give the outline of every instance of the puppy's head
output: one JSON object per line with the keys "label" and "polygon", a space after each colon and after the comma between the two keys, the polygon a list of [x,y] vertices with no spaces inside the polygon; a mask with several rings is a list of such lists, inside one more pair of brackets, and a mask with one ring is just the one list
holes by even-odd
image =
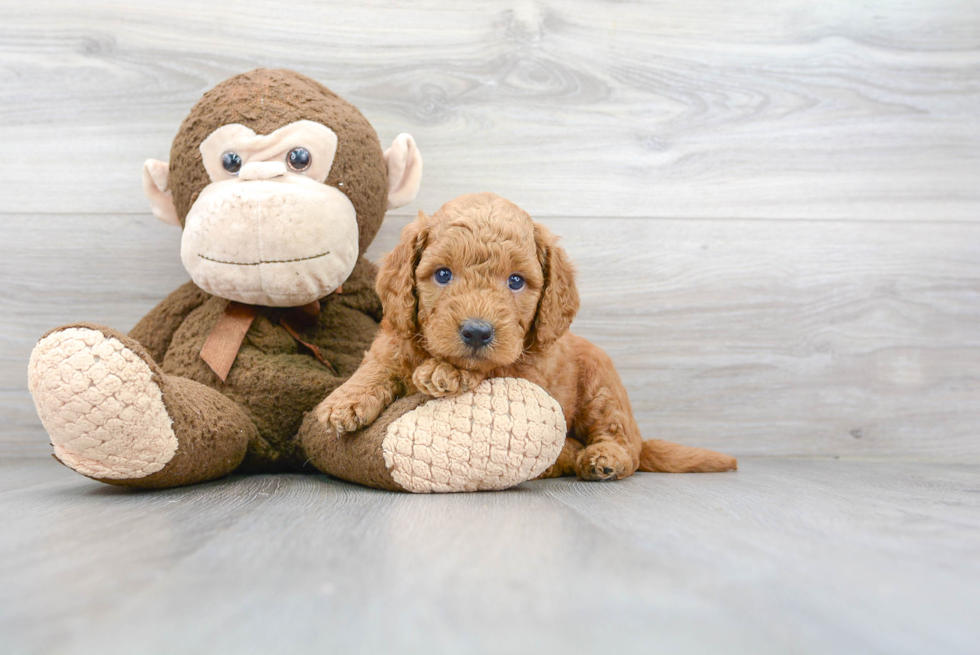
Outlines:
{"label": "puppy's head", "polygon": [[565,251],[556,245],[556,238],[516,205],[491,193],[465,195],[444,205],[431,218],[420,211],[418,219],[404,228],[399,245],[386,257],[379,272],[377,288],[385,310],[384,327],[407,339],[411,339],[428,354],[469,370],[487,371],[516,362],[526,352],[547,348],[566,332],[580,305],[573,272]]}

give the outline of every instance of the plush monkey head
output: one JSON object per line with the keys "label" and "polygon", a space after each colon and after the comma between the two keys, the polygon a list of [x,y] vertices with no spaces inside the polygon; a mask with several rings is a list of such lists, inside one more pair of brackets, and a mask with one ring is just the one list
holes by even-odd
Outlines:
{"label": "plush monkey head", "polygon": [[148,159],[144,166],[143,185],[157,218],[183,228],[181,260],[195,283],[210,294],[245,303],[269,306],[300,306],[327,295],[343,283],[380,228],[386,209],[404,205],[416,197],[423,165],[412,136],[402,133],[384,153],[374,129],[355,107],[315,81],[291,71],[260,69],[228,79],[204,95],[182,124],[172,146],[170,163]]}

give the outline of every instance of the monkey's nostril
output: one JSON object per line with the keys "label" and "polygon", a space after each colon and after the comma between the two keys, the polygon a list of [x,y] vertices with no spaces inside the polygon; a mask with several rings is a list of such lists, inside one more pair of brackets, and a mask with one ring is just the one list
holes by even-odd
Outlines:
{"label": "monkey's nostril", "polygon": [[477,348],[489,346],[492,342],[494,338],[494,326],[487,321],[470,319],[463,322],[459,329],[459,333],[462,340],[466,345],[472,348]]}

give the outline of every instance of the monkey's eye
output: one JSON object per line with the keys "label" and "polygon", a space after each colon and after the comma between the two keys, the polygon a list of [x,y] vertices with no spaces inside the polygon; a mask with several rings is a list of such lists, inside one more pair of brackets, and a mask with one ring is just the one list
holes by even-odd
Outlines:
{"label": "monkey's eye", "polygon": [[508,281],[508,287],[513,291],[518,291],[525,287],[525,279],[520,275],[515,273],[509,276]]}
{"label": "monkey's eye", "polygon": [[448,268],[443,267],[438,269],[433,275],[433,279],[435,283],[441,286],[445,286],[451,281],[453,276],[451,270]]}
{"label": "monkey's eye", "polygon": [[305,170],[310,167],[312,160],[311,153],[306,149],[302,147],[298,147],[291,150],[287,156],[287,163],[291,169],[298,172]]}
{"label": "monkey's eye", "polygon": [[233,175],[237,175],[242,166],[242,159],[237,153],[230,151],[224,153],[222,156],[222,165],[225,171]]}

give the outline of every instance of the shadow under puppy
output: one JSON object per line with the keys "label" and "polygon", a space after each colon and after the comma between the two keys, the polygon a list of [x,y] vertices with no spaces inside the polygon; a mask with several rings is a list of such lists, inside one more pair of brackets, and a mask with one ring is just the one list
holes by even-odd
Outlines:
{"label": "shadow under puppy", "polygon": [[717,452],[656,440],[642,440],[627,394],[610,358],[600,348],[567,331],[580,305],[572,266],[556,238],[516,205],[491,193],[465,195],[445,204],[431,218],[420,211],[418,219],[404,228],[399,245],[383,260],[376,286],[385,310],[381,327],[359,370],[315,409],[316,418],[340,432],[353,432],[370,423],[398,397],[418,391],[437,397],[467,392],[491,376],[524,378],[542,387],[561,404],[569,431],[560,457],[541,477],[575,475],[586,480],[611,480],[630,476],[637,470],[667,472],[710,472],[736,469],[736,459]]}

